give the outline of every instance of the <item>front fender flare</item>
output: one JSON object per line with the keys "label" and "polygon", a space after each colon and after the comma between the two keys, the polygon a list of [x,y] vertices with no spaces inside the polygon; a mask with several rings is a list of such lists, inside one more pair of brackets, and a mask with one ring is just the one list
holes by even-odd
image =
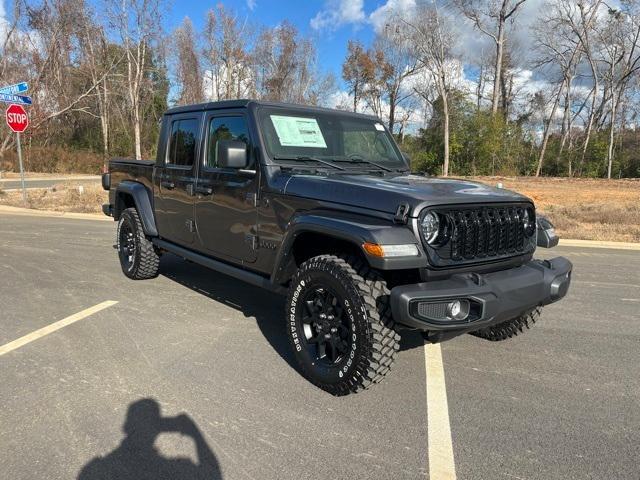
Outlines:
{"label": "front fender flare", "polygon": [[145,186],[140,183],[132,181],[123,181],[116,187],[116,217],[122,212],[118,206],[118,199],[121,194],[126,194],[132,197],[141,220],[143,228],[145,234],[152,237],[158,236],[158,231],[156,226],[155,219],[151,202],[151,195]]}
{"label": "front fender flare", "polygon": [[[372,267],[381,270],[392,270],[422,268],[428,266],[428,261],[414,233],[406,226],[360,216],[355,216],[350,218],[330,216],[326,214],[313,213],[296,215],[289,223],[276,259],[274,270],[271,277],[273,282],[277,284],[286,281],[286,268],[291,258],[294,242],[300,234],[309,232],[322,234],[352,243],[362,251]],[[420,253],[419,257],[380,258],[369,255],[361,247],[366,242],[384,245],[416,244]]]}

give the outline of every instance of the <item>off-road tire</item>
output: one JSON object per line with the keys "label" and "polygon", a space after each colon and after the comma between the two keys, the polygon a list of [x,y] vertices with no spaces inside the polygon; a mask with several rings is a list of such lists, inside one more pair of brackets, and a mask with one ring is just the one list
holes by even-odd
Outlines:
{"label": "off-road tire", "polygon": [[[384,280],[361,258],[354,256],[321,255],[308,260],[301,265],[291,282],[286,304],[287,333],[302,374],[318,387],[336,396],[359,392],[382,380],[390,370],[399,349],[400,336],[394,329],[389,302],[389,291]],[[335,298],[345,305],[343,316],[349,324],[351,329],[349,352],[337,365],[325,365],[314,357],[307,343],[302,319],[305,298],[319,288],[335,292]]]}
{"label": "off-road tire", "polygon": [[[117,249],[123,273],[128,277],[135,280],[141,280],[154,278],[158,275],[160,259],[153,244],[145,235],[139,215],[135,208],[128,208],[121,213],[119,220],[117,231]],[[125,256],[123,249],[124,248],[122,235],[123,229],[126,233],[131,232],[131,241],[135,246],[131,261],[128,260],[129,256]]]}
{"label": "off-road tire", "polygon": [[539,318],[541,314],[541,308],[536,308],[520,316],[510,320],[487,327],[470,333],[475,336],[492,341],[502,341],[516,336],[520,333],[523,333],[525,329],[530,329]]}

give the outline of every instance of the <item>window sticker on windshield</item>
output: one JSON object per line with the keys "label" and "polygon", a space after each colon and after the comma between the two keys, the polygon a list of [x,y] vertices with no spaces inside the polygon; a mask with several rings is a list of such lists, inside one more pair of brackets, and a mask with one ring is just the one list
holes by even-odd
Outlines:
{"label": "window sticker on windshield", "polygon": [[379,123],[375,123],[375,126],[376,130],[380,131],[384,131],[385,130],[383,125]]}
{"label": "window sticker on windshield", "polygon": [[269,115],[273,124],[282,146],[323,148],[327,148],[325,140],[316,119],[312,118],[297,117],[274,115]]}

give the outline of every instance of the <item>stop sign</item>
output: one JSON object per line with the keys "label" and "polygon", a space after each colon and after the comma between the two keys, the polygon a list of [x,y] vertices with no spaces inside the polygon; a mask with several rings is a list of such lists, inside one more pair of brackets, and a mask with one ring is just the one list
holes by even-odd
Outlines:
{"label": "stop sign", "polygon": [[24,132],[27,128],[29,124],[29,119],[26,110],[20,105],[15,104],[11,104],[8,108],[6,112],[6,122],[9,127],[16,133],[20,133]]}

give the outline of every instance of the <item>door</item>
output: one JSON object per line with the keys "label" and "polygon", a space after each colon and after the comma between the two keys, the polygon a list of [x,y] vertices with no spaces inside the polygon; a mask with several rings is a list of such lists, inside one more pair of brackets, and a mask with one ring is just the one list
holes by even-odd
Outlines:
{"label": "door", "polygon": [[201,135],[200,135],[202,114],[183,114],[169,118],[168,133],[164,165],[159,165],[156,174],[156,187],[159,193],[155,203],[156,217],[160,236],[170,241],[183,245],[188,246],[194,243],[195,234],[193,189],[196,179],[196,168]]}
{"label": "door", "polygon": [[256,260],[256,243],[257,197],[258,175],[249,171],[219,167],[216,160],[217,142],[221,140],[234,140],[246,143],[249,157],[249,169],[255,169],[256,159],[253,151],[246,116],[232,113],[214,113],[207,116],[205,126],[204,154],[197,182],[195,201],[198,249],[208,254],[237,262],[251,263]]}

